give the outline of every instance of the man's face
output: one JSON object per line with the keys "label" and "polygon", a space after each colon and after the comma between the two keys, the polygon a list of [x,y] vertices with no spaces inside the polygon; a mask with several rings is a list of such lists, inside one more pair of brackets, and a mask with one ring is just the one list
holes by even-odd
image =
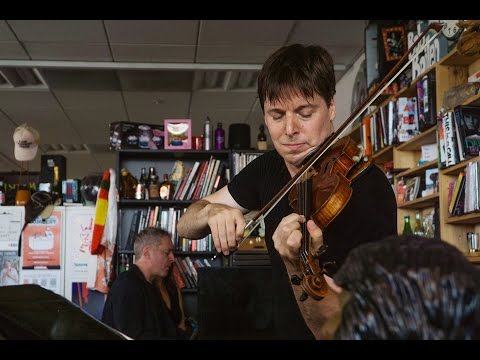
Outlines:
{"label": "man's face", "polygon": [[310,152],[314,148],[321,144],[330,135],[333,130],[332,122],[335,117],[335,105],[334,101],[328,106],[323,98],[315,93],[314,99],[307,99],[302,96],[292,94],[288,100],[279,102],[272,103],[267,99],[264,105],[264,119],[274,145],[279,154],[283,157],[288,169],[292,175],[296,173],[301,166],[304,159]]}
{"label": "man's face", "polygon": [[172,242],[170,238],[164,238],[161,243],[157,246],[152,248],[150,252],[151,260],[152,271],[155,275],[163,278],[167,277],[169,270],[171,266],[174,261],[173,246]]}

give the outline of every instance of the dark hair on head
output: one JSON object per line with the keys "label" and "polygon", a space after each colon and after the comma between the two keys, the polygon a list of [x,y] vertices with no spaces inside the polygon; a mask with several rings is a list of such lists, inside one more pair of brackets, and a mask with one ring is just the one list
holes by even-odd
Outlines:
{"label": "dark hair on head", "polygon": [[143,250],[145,246],[159,245],[164,239],[170,239],[171,237],[170,233],[160,228],[147,227],[136,235],[134,242],[134,253],[137,260],[141,258]]}
{"label": "dark hair on head", "polygon": [[377,242],[363,244],[352,250],[334,278],[335,282],[347,291],[347,300],[342,310],[342,319],[334,337],[338,339],[480,339],[480,272],[464,256],[457,248],[443,241],[413,235],[409,236],[391,236]]}
{"label": "dark hair on head", "polygon": [[316,93],[324,98],[324,99],[329,106],[336,92],[335,87],[336,83],[332,56],[322,47],[317,45],[311,45],[307,46],[299,44],[292,44],[281,48],[277,50],[267,59],[262,68],[258,77],[258,94],[262,111],[264,111],[264,104],[267,99],[272,102],[282,101],[287,99],[294,94],[300,95],[306,98],[313,98]]}

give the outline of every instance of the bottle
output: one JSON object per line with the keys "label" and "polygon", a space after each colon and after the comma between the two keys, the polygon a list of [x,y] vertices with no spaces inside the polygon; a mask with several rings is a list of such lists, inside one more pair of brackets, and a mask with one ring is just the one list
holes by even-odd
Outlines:
{"label": "bottle", "polygon": [[259,133],[257,137],[257,149],[260,150],[267,150],[267,139],[266,135],[264,131],[264,125],[260,125],[259,129]]}
{"label": "bottle", "polygon": [[135,199],[140,200],[145,199],[145,194],[147,193],[146,188],[146,179],[147,181],[146,168],[144,167],[142,168],[141,169],[141,174],[140,178],[136,187],[135,195]]}
{"label": "bottle", "polygon": [[222,129],[222,124],[223,123],[219,122],[217,123],[217,127],[215,131],[215,150],[224,150],[225,148],[225,133],[223,127]]}
{"label": "bottle", "polygon": [[137,182],[136,178],[129,173],[128,169],[124,168],[121,169],[120,188],[120,194],[121,198],[126,199],[135,199],[135,193],[136,187],[138,182]]}
{"label": "bottle", "polygon": [[6,199],[4,189],[4,182],[2,181],[0,181],[0,206],[3,205],[5,205]]}
{"label": "bottle", "polygon": [[203,135],[204,143],[204,147],[203,145],[204,150],[208,150],[208,151],[212,150],[211,141],[211,128],[210,119],[207,115],[205,122],[204,123]]}
{"label": "bottle", "polygon": [[419,211],[417,211],[416,214],[416,220],[414,228],[414,234],[417,235],[423,236],[425,235],[425,231],[423,223],[423,220]]}
{"label": "bottle", "polygon": [[405,235],[412,235],[413,233],[410,222],[410,217],[409,215],[405,215],[404,218],[404,225],[402,234]]}
{"label": "bottle", "polygon": [[59,166],[55,165],[53,169],[54,174],[52,186],[51,191],[52,193],[56,193],[57,194],[62,198],[62,186],[59,175]]}
{"label": "bottle", "polygon": [[172,200],[173,198],[174,188],[173,184],[169,179],[169,178],[168,174],[164,174],[163,181],[160,185],[159,192],[160,198],[163,200]]}
{"label": "bottle", "polygon": [[158,179],[158,174],[157,176],[156,174],[151,177],[148,190],[149,192],[149,199],[158,199],[160,196],[160,191],[159,193],[160,187],[160,185]]}

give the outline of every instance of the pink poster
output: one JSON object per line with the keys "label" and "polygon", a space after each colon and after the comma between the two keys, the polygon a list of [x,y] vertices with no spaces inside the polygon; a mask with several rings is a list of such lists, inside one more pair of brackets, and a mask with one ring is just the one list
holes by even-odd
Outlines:
{"label": "pink poster", "polygon": [[22,269],[60,269],[61,261],[61,237],[62,211],[55,210],[48,219],[43,220],[39,217],[27,226],[23,232],[22,249],[22,256],[23,258]]}

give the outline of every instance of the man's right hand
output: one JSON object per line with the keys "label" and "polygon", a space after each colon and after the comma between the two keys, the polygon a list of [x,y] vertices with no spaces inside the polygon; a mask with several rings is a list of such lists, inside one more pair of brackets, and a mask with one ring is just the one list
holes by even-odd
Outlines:
{"label": "man's right hand", "polygon": [[246,221],[242,212],[238,209],[233,208],[227,205],[215,203],[210,203],[205,208],[208,214],[208,225],[210,228],[215,247],[218,252],[222,252],[224,255],[228,255],[231,250],[235,250],[239,241],[243,239],[244,229],[246,225]]}

